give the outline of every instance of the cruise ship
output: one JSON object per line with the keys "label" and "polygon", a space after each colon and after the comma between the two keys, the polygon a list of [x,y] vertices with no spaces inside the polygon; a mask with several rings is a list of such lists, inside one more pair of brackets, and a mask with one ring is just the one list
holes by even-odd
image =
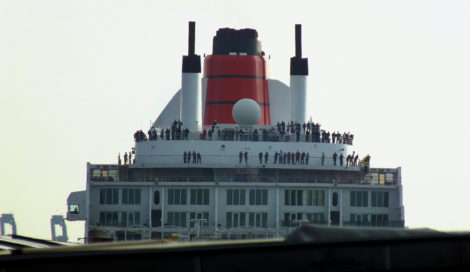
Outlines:
{"label": "cruise ship", "polygon": [[85,242],[161,239],[178,236],[180,240],[211,239],[240,239],[284,237],[303,224],[318,224],[328,226],[404,227],[404,212],[401,179],[401,168],[371,168],[369,155],[362,154],[361,158],[354,148],[354,134],[347,132],[329,132],[322,127],[321,121],[308,118],[306,113],[308,65],[308,59],[302,57],[301,25],[295,25],[295,54],[290,61],[290,85],[269,77],[267,63],[269,58],[263,53],[257,30],[221,28],[213,38],[212,54],[203,56],[203,68],[200,55],[195,54],[195,22],[189,22],[188,53],[182,58],[182,79],[180,88],[147,131],[138,130],[134,135],[135,144],[131,152],[120,155],[115,163],[105,164],[87,163],[86,190],[71,193],[67,200],[67,221],[85,221]]}

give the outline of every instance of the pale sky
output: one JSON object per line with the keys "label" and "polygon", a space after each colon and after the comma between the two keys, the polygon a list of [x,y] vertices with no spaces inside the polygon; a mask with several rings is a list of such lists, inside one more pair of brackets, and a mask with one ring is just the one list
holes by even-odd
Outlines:
{"label": "pale sky", "polygon": [[[466,171],[470,149],[466,142],[470,140],[470,110],[468,106],[470,85],[470,1],[280,1],[166,1],[84,1],[46,0],[40,1],[0,0],[0,213],[14,213],[20,234],[50,239],[50,219],[53,214],[66,214],[66,199],[70,192],[85,189],[87,163],[115,163],[119,152],[129,151],[133,144],[133,133],[142,128],[145,132],[181,85],[181,58],[187,51],[187,25],[190,20],[196,21],[196,54],[211,54],[212,38],[219,27],[256,28],[266,54],[271,56],[271,77],[289,84],[289,58],[294,55],[294,23],[303,24],[303,56],[309,58],[308,101],[308,115],[328,130],[350,131],[355,134],[355,148],[361,155],[370,154],[372,167],[402,167],[406,227],[433,227],[440,230],[470,230],[470,173]],[[67,223],[71,242],[84,235],[83,223]]]}

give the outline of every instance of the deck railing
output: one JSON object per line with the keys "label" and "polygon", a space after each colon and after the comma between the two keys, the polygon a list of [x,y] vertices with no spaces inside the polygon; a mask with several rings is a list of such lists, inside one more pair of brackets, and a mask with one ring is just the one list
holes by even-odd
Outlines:
{"label": "deck railing", "polygon": [[[253,183],[257,182],[262,183],[304,183],[327,184],[347,184],[370,185],[394,185],[399,184],[397,180],[380,183],[376,182],[372,182],[372,180],[367,178],[359,178],[339,177],[339,178],[320,176],[298,176],[292,177],[282,176],[278,177],[272,176],[263,176],[261,177],[248,174],[237,174],[230,176],[158,176],[136,177],[130,177],[124,180],[118,180],[124,182],[217,182],[221,183],[242,182],[248,182]],[[93,177],[89,180],[93,181],[110,182],[114,182],[117,181],[109,178],[106,179],[98,177]]]}
{"label": "deck railing", "polygon": [[273,132],[263,133],[260,129],[256,135],[252,131],[240,134],[235,133],[235,131],[230,129],[226,129],[224,130],[220,130],[220,134],[216,130],[210,137],[208,133],[205,134],[197,132],[191,132],[186,135],[180,134],[171,134],[161,137],[159,131],[158,137],[146,138],[138,141],[178,141],[193,140],[216,141],[240,141],[263,142],[293,142],[332,143],[353,145],[353,139],[349,138],[344,138],[333,140],[332,136],[323,138],[321,134],[316,136],[311,134],[306,134],[303,130],[299,135],[290,133],[286,134],[272,133]]}

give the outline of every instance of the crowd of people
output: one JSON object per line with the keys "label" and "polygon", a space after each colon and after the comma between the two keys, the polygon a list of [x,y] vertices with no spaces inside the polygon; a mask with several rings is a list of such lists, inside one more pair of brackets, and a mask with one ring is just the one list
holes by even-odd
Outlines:
{"label": "crowd of people", "polygon": [[339,165],[341,166],[345,165],[346,167],[351,166],[356,166],[358,165],[359,157],[357,153],[356,155],[354,150],[352,154],[348,154],[345,158],[344,155],[342,153],[338,156],[339,155],[335,152],[332,156],[334,166],[335,165],[337,165],[337,162],[339,158]]}
{"label": "crowd of people", "polygon": [[186,152],[186,150],[183,155],[183,160],[185,164],[188,163],[198,163],[196,164],[202,163],[201,156],[201,155],[198,151],[196,154],[196,151],[190,151]]}
{"label": "crowd of people", "polygon": [[[209,128],[205,127],[199,137],[202,140],[244,141],[261,141],[265,142],[296,141],[331,143],[352,145],[353,141],[354,135],[350,133],[331,132],[321,129],[321,124],[310,122],[301,124],[293,121],[285,123],[284,121],[278,123],[274,126],[270,128],[256,128],[252,129],[232,128],[218,128],[216,120]],[[158,140],[158,133],[161,140],[188,140],[190,132],[188,128],[183,128],[181,120],[176,120],[172,123],[170,128],[162,128],[159,132],[153,127],[148,130],[148,140],[153,141]],[[134,135],[135,142],[147,141],[147,137],[143,131],[139,130]]]}
{"label": "crowd of people", "polygon": [[[314,159],[315,157],[311,157],[308,152],[300,152],[298,149],[296,152],[292,152],[288,151],[284,152],[282,150],[275,152],[273,158],[273,164],[302,165],[309,165],[310,158]],[[348,167],[353,166],[359,166],[359,155],[354,152],[349,154],[345,157],[342,153],[338,156],[336,152],[332,154],[333,165],[337,166],[339,161],[339,166],[344,166]],[[258,152],[259,165],[268,164],[271,155],[267,152]],[[247,151],[239,151],[239,165],[244,161],[248,163],[249,156]],[[316,157],[321,160],[321,165],[325,165],[325,161],[326,157],[323,151],[321,157]],[[367,157],[370,158],[370,156]]]}
{"label": "crowd of people", "polygon": [[134,132],[134,139],[136,142],[147,141],[147,137],[143,131],[141,130]]}
{"label": "crowd of people", "polygon": [[[135,157],[133,161],[132,154],[132,152],[125,152],[123,156],[124,165],[131,164],[135,164]],[[120,165],[122,164],[120,152],[118,155],[118,165]]]}

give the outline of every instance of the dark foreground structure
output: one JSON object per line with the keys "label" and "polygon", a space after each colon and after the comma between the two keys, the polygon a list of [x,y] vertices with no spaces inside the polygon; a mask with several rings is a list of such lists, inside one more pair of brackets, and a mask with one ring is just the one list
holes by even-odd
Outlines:
{"label": "dark foreground structure", "polygon": [[[38,249],[21,245],[16,248],[9,242],[12,249],[0,251],[0,271],[167,271],[470,271],[470,233],[448,233],[426,230],[380,229],[356,228],[342,228],[303,226],[284,240],[277,239],[265,240],[227,241],[187,243],[174,243],[166,241],[153,241],[126,243],[110,243],[75,246],[55,246]],[[6,248],[4,240],[0,240],[0,248]],[[37,241],[40,246],[46,246]]]}

